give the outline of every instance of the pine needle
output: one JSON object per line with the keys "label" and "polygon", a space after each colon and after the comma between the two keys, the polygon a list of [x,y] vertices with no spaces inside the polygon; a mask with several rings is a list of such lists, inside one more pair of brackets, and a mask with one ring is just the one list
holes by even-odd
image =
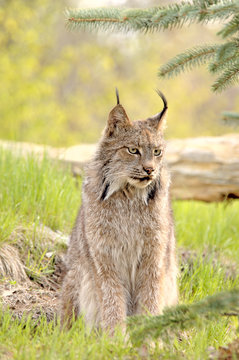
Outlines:
{"label": "pine needle", "polygon": [[223,44],[219,46],[215,55],[215,61],[209,64],[209,71],[213,73],[221,72],[227,68],[229,68],[234,64],[238,62],[239,51],[238,40],[234,40],[236,41],[231,41]]}
{"label": "pine needle", "polygon": [[193,327],[199,327],[206,321],[211,321],[216,319],[220,316],[239,316],[239,290],[233,290],[208,297],[201,301],[188,305],[179,305],[168,309],[164,311],[163,315],[151,317],[147,316],[138,316],[130,317],[128,321],[131,338],[132,343],[139,344],[149,338],[158,339],[159,337],[166,340],[169,337],[176,334],[180,331],[187,330]]}
{"label": "pine needle", "polygon": [[213,58],[218,47],[217,45],[207,45],[205,46],[197,47],[190,49],[185,52],[178,55],[170,61],[161,67],[158,74],[161,77],[170,77],[178,74],[183,71],[205,63],[208,59]]}
{"label": "pine needle", "polygon": [[227,23],[218,33],[218,35],[223,37],[224,38],[231,36],[238,32],[239,32],[239,25],[238,27],[239,21],[239,16],[238,14],[232,18],[232,20]]}
{"label": "pine needle", "polygon": [[231,67],[223,72],[221,76],[218,78],[216,80],[212,86],[212,90],[216,92],[220,92],[233,85],[239,82],[239,62],[238,62],[235,64],[231,65]]}
{"label": "pine needle", "polygon": [[225,125],[235,126],[239,126],[239,113],[237,112],[232,112],[226,111],[228,112],[223,112],[222,117],[222,121],[223,121],[227,124]]}
{"label": "pine needle", "polygon": [[229,0],[227,1],[204,1],[184,2],[172,4],[162,7],[154,7],[146,9],[142,9],[106,8],[80,9],[69,9],[66,11],[67,23],[67,27],[72,30],[79,29],[94,31],[102,30],[107,31],[125,32],[132,31],[140,31],[144,32],[150,30],[159,31],[163,29],[174,28],[183,26],[185,23],[190,24],[193,22],[197,22],[206,23],[210,21],[214,21],[220,19],[226,19],[235,14],[235,12],[239,11],[239,6],[236,1]]}

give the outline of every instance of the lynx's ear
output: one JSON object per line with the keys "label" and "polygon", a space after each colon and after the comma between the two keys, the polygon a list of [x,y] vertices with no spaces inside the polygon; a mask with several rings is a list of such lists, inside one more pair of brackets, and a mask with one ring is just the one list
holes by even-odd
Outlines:
{"label": "lynx's ear", "polygon": [[163,110],[159,113],[147,119],[147,122],[157,131],[161,130],[164,128],[165,122],[165,116],[167,112],[168,107],[167,105],[167,101],[164,95],[158,90],[156,90],[156,91],[161,98],[163,102],[164,106]]}
{"label": "lynx's ear", "polygon": [[132,125],[124,109],[120,103],[119,98],[119,94],[117,89],[116,87],[116,92],[117,104],[111,111],[109,115],[108,124],[106,130],[106,134],[107,136],[111,136],[118,133],[127,128],[132,126]]}

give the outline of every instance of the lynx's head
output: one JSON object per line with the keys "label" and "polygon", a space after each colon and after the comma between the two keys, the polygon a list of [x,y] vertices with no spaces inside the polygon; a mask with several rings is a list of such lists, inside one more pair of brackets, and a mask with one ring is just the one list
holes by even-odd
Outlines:
{"label": "lynx's head", "polygon": [[163,110],[157,114],[145,120],[131,122],[119,100],[118,92],[116,89],[117,105],[110,111],[108,122],[98,149],[97,160],[100,164],[100,171],[102,178],[102,188],[101,201],[108,199],[111,195],[117,191],[122,190],[127,192],[127,189],[135,190],[135,192],[152,192],[156,184],[160,179],[160,174],[163,162],[164,148],[163,131],[165,115],[167,111],[167,102],[163,94],[159,91],[157,91],[163,102]]}

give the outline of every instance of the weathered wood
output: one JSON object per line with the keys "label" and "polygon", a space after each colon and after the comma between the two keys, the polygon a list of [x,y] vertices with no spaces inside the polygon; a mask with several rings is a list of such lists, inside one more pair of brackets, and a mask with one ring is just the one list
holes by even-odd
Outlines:
{"label": "weathered wood", "polygon": [[[177,139],[168,141],[166,156],[172,175],[172,197],[176,199],[189,199],[207,201],[220,201],[226,198],[239,198],[239,134],[231,134],[218,137],[203,137],[183,139]],[[17,143],[1,141],[0,146],[5,148],[9,148],[16,152],[20,152],[24,155],[31,153],[36,154],[41,157],[46,151],[52,159],[59,159],[62,163],[70,164],[75,175],[81,175],[83,170],[84,165],[88,162],[95,152],[96,145],[91,144],[79,145],[64,149],[57,149],[26,143]]]}
{"label": "weathered wood", "polygon": [[168,163],[171,170],[172,178],[172,194],[173,198],[182,199],[190,199],[208,201],[220,201],[226,198],[239,198],[239,134],[233,134],[217,137],[202,137],[168,141],[167,157]]}

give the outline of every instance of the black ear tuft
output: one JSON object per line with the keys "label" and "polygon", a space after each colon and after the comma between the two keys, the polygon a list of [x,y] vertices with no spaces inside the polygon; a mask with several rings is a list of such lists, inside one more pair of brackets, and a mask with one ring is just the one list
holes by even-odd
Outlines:
{"label": "black ear tuft", "polygon": [[148,119],[147,120],[152,127],[157,131],[164,129],[165,120],[164,119],[168,108],[167,101],[165,97],[161,91],[157,90],[156,91],[157,93],[160,97],[163,102],[163,104],[164,106],[162,111],[153,116]]}
{"label": "black ear tuft", "polygon": [[116,91],[117,105],[121,104],[120,103],[119,96],[119,93],[117,88],[116,86]]}
{"label": "black ear tuft", "polygon": [[164,95],[160,90],[156,89],[157,94],[159,95],[163,102],[164,106],[163,110],[162,110],[160,114],[159,112],[159,121],[162,117],[163,119],[163,117],[166,112],[168,108],[167,100],[166,99]]}

